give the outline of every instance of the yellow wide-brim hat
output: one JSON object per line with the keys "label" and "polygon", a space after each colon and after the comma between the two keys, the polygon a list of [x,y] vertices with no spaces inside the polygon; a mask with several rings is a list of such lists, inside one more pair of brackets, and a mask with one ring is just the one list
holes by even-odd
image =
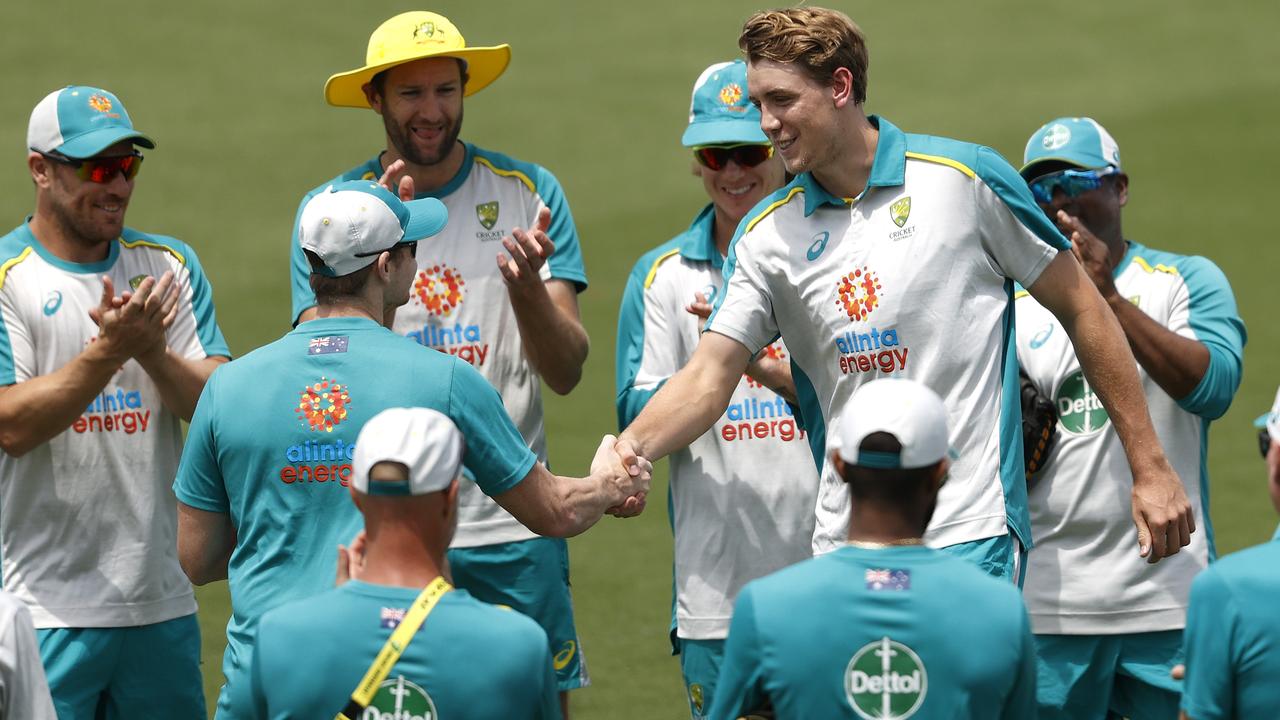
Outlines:
{"label": "yellow wide-brim hat", "polygon": [[333,106],[365,108],[371,107],[362,88],[379,72],[407,62],[437,56],[458,58],[466,62],[468,75],[464,95],[474,94],[496,80],[506,69],[510,61],[510,49],[508,44],[491,47],[467,47],[464,38],[455,26],[444,16],[426,11],[411,11],[392,17],[380,25],[369,38],[365,66],[358,69],[333,75],[327,81],[324,89],[326,101]]}

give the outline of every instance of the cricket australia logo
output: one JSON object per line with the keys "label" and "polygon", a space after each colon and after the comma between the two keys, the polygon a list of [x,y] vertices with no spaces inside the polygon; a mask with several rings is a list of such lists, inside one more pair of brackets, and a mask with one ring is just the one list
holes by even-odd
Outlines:
{"label": "cricket australia logo", "polygon": [[1096,394],[1089,385],[1082,371],[1078,370],[1062,381],[1055,394],[1054,402],[1058,413],[1060,425],[1068,432],[1077,435],[1086,435],[1095,433],[1105,428],[1109,422],[1109,415]]}
{"label": "cricket australia logo", "polygon": [[433,38],[436,33],[436,27],[434,22],[430,21],[426,21],[415,26],[412,33],[413,40],[420,43],[425,42]]}
{"label": "cricket australia logo", "polygon": [[369,705],[360,716],[360,720],[437,720],[437,712],[431,697],[423,688],[400,676],[385,681],[381,684]]}
{"label": "cricket australia logo", "polygon": [[903,227],[909,217],[911,210],[911,197],[907,196],[896,201],[890,207],[892,220],[899,228]]}
{"label": "cricket australia logo", "polygon": [[487,230],[491,230],[497,222],[499,211],[499,203],[495,201],[479,204],[476,207],[477,217],[481,225]]}
{"label": "cricket australia logo", "polygon": [[904,720],[913,716],[920,708],[927,694],[927,673],[924,663],[911,648],[886,636],[859,649],[851,659],[844,673],[845,688],[847,700],[858,716],[867,720]]}

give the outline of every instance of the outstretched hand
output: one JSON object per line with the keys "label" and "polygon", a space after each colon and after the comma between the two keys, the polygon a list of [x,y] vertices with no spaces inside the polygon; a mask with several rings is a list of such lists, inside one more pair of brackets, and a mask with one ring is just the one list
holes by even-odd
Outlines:
{"label": "outstretched hand", "polygon": [[406,171],[407,166],[404,160],[398,159],[388,165],[382,176],[378,179],[377,183],[394,194],[404,203],[414,199],[415,191],[414,179]]}
{"label": "outstretched hand", "polygon": [[549,208],[543,207],[539,210],[535,226],[527,231],[518,227],[514,228],[511,236],[502,237],[502,242],[507,254],[499,253],[496,259],[498,267],[509,289],[518,291],[542,284],[540,270],[555,249],[554,243],[547,234],[551,219],[551,214]]}

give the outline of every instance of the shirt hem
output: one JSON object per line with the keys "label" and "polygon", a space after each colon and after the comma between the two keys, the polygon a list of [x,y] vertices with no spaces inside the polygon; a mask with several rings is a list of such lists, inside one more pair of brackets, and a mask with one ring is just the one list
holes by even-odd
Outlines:
{"label": "shirt hem", "polygon": [[197,607],[193,593],[189,591],[182,596],[143,604],[132,604],[106,608],[100,606],[84,608],[48,608],[28,603],[34,626],[39,629],[70,628],[101,628],[130,627],[155,624],[197,613]]}
{"label": "shirt hem", "polygon": [[1151,610],[1130,610],[1112,613],[1070,614],[1065,615],[1042,612],[1028,612],[1033,634],[1078,635],[1119,635],[1184,629],[1186,620],[1186,607]]}

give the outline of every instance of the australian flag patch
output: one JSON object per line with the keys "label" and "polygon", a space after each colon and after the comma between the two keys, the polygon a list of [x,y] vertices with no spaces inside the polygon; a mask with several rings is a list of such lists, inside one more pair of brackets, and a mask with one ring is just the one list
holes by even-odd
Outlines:
{"label": "australian flag patch", "polygon": [[325,336],[311,339],[309,342],[307,355],[316,355],[336,353],[344,353],[348,351],[349,336]]}
{"label": "australian flag patch", "polygon": [[403,608],[393,608],[383,607],[380,611],[380,627],[386,629],[393,629],[397,627],[404,618],[407,610]]}
{"label": "australian flag patch", "polygon": [[865,570],[866,589],[874,591],[902,591],[910,589],[910,570],[902,569],[892,569],[877,568]]}

